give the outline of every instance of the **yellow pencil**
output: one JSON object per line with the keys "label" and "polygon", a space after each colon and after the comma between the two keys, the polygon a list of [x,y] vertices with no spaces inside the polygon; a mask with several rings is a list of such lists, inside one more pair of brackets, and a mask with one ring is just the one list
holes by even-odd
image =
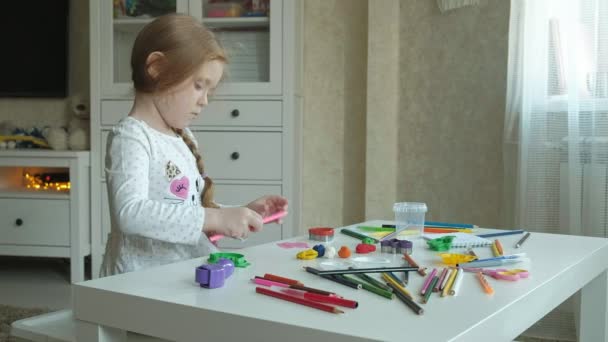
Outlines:
{"label": "yellow pencil", "polygon": [[502,246],[499,240],[497,238],[495,241],[495,245],[498,252],[500,256],[504,255],[503,247]]}
{"label": "yellow pencil", "polygon": [[453,283],[457,273],[457,269],[451,267],[449,277],[446,284],[443,289],[442,294],[441,292],[441,297],[447,296],[448,295]]}
{"label": "yellow pencil", "polygon": [[382,273],[381,275],[383,279],[387,282],[391,284],[398,290],[403,294],[413,300],[413,298],[411,294],[402,286],[390,276],[386,273]]}
{"label": "yellow pencil", "polygon": [[493,242],[491,246],[494,256],[497,257],[501,256],[498,250],[497,246],[495,242]]}

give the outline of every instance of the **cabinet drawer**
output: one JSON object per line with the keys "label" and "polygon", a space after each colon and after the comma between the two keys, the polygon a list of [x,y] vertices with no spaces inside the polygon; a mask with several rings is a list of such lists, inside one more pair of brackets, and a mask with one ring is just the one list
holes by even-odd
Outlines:
{"label": "cabinet drawer", "polygon": [[[269,194],[276,194],[280,195],[282,191],[281,185],[251,185],[215,183],[215,198],[216,202],[227,205],[244,205],[261,196]],[[227,238],[222,239],[218,244],[219,248],[241,248],[279,240],[282,238],[282,226],[275,224],[267,224],[262,231],[251,235],[246,241],[242,242],[238,240]]]}
{"label": "cabinet drawer", "polygon": [[[206,172],[214,179],[234,179],[277,180],[281,179],[281,133],[275,132],[219,132],[193,131],[202,153],[206,167]],[[110,131],[101,131],[101,176],[105,179],[105,163],[107,139]]]}
{"label": "cabinet drawer", "polygon": [[[230,101],[216,100],[209,103],[207,107],[203,109],[202,114],[195,119],[191,126],[251,126],[278,127],[282,125],[282,101],[244,101],[236,100]],[[133,101],[103,101],[101,104],[101,125],[114,125],[130,112]]]}
{"label": "cabinet drawer", "polygon": [[222,101],[218,100],[210,102],[208,106],[204,108],[201,115],[196,118],[192,125],[209,126],[268,126],[277,127],[282,125],[282,102],[278,101]]}
{"label": "cabinet drawer", "polygon": [[33,199],[1,198],[0,203],[0,244],[33,245],[58,246],[69,246],[69,236],[70,230],[69,219],[70,213],[68,200],[56,199]]}
{"label": "cabinet drawer", "polygon": [[281,133],[277,132],[223,132],[193,131],[206,165],[206,171],[212,179],[270,180],[280,180],[282,176],[281,164]]}

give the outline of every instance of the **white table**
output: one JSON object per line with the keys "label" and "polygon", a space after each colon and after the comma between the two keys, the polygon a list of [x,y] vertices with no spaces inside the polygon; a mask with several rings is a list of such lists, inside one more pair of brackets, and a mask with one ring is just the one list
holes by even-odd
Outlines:
{"label": "white table", "polygon": [[[201,289],[194,281],[195,267],[205,262],[203,258],[181,262],[152,269],[84,282],[74,286],[74,315],[78,320],[77,341],[123,341],[128,331],[179,341],[330,341],[396,341],[400,340],[429,341],[510,341],[516,337],[581,288],[580,341],[608,341],[608,239],[534,233],[522,247],[515,251],[514,244],[522,235],[500,236],[506,254],[525,251],[532,262],[515,266],[531,270],[531,277],[516,282],[500,281],[488,278],[496,293],[491,296],[485,294],[473,274],[465,274],[459,296],[442,298],[434,294],[429,303],[423,305],[424,315],[418,316],[396,298],[391,301],[363,290],[355,290],[320,278],[304,271],[302,265],[316,265],[327,258],[301,262],[295,258],[296,249],[284,249],[272,243],[241,250],[252,266],[236,270],[222,289]],[[250,279],[266,272],[300,280],[307,285],[337,292],[347,298],[360,301],[357,309],[344,308],[345,314],[333,314],[257,294]],[[413,257],[422,266],[441,267],[437,253],[424,248],[424,241],[416,240]],[[333,245],[345,244],[353,248],[359,240],[337,233]],[[417,294],[424,278],[412,272],[408,288]],[[476,248],[480,257],[491,256],[490,248]],[[316,243],[303,236],[287,241],[306,241],[312,246]],[[388,221],[369,221],[364,225],[377,225]],[[400,257],[394,257],[395,264],[401,264]]]}

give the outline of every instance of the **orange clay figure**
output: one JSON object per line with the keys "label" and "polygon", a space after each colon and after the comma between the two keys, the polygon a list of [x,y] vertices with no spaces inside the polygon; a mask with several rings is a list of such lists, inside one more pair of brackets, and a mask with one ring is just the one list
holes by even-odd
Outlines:
{"label": "orange clay figure", "polygon": [[349,248],[346,246],[342,246],[338,252],[338,255],[342,258],[347,258],[351,256],[351,252]]}

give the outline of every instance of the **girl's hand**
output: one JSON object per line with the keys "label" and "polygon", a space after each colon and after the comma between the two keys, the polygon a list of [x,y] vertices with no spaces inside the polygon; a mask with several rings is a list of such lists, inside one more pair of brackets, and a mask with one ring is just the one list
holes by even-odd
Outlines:
{"label": "girl's hand", "polygon": [[251,231],[256,232],[261,230],[263,224],[262,221],[262,217],[257,212],[245,207],[236,207],[232,208],[224,208],[220,209],[208,208],[205,209],[205,222],[202,230],[208,235],[215,234],[222,234],[229,237],[235,238],[246,239]]}
{"label": "girl's hand", "polygon": [[[256,212],[263,217],[268,216],[280,211],[287,211],[288,205],[288,200],[282,196],[276,195],[265,195],[249,203],[246,207]],[[279,224],[283,223],[282,222],[282,218],[275,221]]]}

